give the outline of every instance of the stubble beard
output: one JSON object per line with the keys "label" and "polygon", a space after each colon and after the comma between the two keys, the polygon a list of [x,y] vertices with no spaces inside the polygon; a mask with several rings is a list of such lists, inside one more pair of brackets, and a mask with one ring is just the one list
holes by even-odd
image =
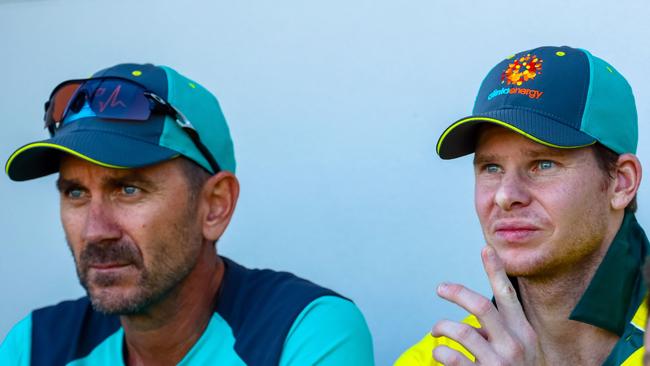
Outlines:
{"label": "stubble beard", "polygon": [[546,282],[553,281],[557,278],[566,276],[572,273],[590,273],[602,260],[602,256],[606,253],[602,251],[608,223],[606,216],[594,216],[592,221],[579,223],[571,228],[573,235],[564,238],[563,243],[551,243],[551,250],[544,252],[527,259],[517,258],[504,258],[505,269],[507,274],[512,277],[519,277],[535,282]]}
{"label": "stubble beard", "polygon": [[[192,219],[194,212],[186,211],[183,217],[179,218],[167,234],[147,247],[157,250],[151,254],[150,264],[146,266],[137,245],[130,240],[124,239],[116,241],[108,241],[88,243],[80,254],[78,260],[73,254],[80,283],[86,291],[95,310],[108,315],[136,315],[145,314],[149,308],[167,298],[191,272],[197,264],[202,237],[199,231],[191,225],[195,223]],[[114,287],[120,283],[120,277],[109,274],[103,275],[89,276],[89,269],[90,263],[112,262],[125,262],[135,267],[138,274],[134,285],[124,291]],[[180,243],[180,253],[173,253],[169,251],[171,240]]]}

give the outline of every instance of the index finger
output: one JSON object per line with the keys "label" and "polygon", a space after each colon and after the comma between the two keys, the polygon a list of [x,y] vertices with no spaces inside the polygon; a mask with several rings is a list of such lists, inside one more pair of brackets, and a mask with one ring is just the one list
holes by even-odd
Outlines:
{"label": "index finger", "polygon": [[[479,333],[486,338],[493,339],[508,339],[510,328],[492,302],[487,298],[459,284],[447,283],[441,283],[437,289],[438,295],[444,299],[458,305],[476,317],[481,325]],[[467,348],[468,345],[463,344]]]}
{"label": "index finger", "polygon": [[494,296],[499,312],[512,330],[516,331],[521,325],[529,325],[521,304],[518,298],[514,287],[507,275],[505,269],[503,262],[494,249],[490,245],[483,248],[481,255],[483,262]]}

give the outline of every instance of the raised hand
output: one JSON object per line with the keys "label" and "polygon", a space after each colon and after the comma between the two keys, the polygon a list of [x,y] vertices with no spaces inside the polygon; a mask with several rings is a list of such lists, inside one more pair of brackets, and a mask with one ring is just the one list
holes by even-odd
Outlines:
{"label": "raised hand", "polygon": [[489,299],[459,284],[442,283],[437,290],[439,296],[460,306],[478,318],[482,328],[475,328],[463,323],[446,320],[442,320],[435,324],[432,331],[433,336],[443,336],[453,339],[462,345],[476,357],[475,364],[459,352],[445,346],[438,346],[433,351],[433,358],[447,366],[464,365],[482,365],[497,366],[514,365],[523,366],[544,364],[543,356],[540,351],[537,335],[528,321],[512,284],[506,274],[503,263],[494,249],[487,245],[481,252],[484,267],[489,279],[497,305],[496,307]]}

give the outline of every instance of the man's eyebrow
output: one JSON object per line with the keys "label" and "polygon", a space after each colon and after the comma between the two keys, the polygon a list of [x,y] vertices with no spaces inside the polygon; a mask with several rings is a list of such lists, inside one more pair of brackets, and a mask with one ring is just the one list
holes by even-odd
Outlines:
{"label": "man's eyebrow", "polygon": [[565,154],[565,151],[561,149],[553,148],[545,148],[547,149],[535,150],[526,150],[522,151],[522,154],[532,158],[542,157],[547,156],[552,157],[556,157],[561,156]]}
{"label": "man's eyebrow", "polygon": [[151,187],[155,185],[154,181],[137,171],[130,170],[124,174],[121,174],[117,176],[112,176],[104,178],[102,182],[103,185],[118,186],[127,183],[142,185]]}
{"label": "man's eyebrow", "polygon": [[74,179],[67,179],[59,177],[56,182],[56,187],[59,192],[64,192],[72,187],[80,187],[82,186],[80,182]]}
{"label": "man's eyebrow", "polygon": [[497,160],[498,160],[498,156],[494,154],[477,154],[475,153],[473,161],[474,166],[475,165],[480,165],[489,162],[493,162]]}
{"label": "man's eyebrow", "polygon": [[[565,151],[560,149],[552,148],[545,148],[536,150],[532,149],[521,149],[519,153],[523,156],[535,159],[535,158],[546,157],[560,157],[565,155]],[[502,156],[495,154],[475,154],[473,162],[474,165],[478,165],[490,162],[494,162],[500,160]]]}
{"label": "man's eyebrow", "polygon": [[[143,174],[136,171],[130,171],[128,173],[116,176],[103,177],[101,185],[114,187],[126,184],[132,184],[141,185],[145,187],[153,187],[156,185],[154,181],[148,178]],[[61,192],[68,190],[73,187],[83,187],[83,185],[78,179],[70,179],[59,177],[56,182],[57,189]]]}

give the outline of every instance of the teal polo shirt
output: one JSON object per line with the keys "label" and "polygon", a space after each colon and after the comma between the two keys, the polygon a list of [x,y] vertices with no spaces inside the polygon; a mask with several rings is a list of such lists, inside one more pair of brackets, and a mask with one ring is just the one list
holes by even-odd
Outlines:
{"label": "teal polo shirt", "polygon": [[[237,366],[250,365],[288,366],[317,365],[329,366],[348,365],[370,366],[374,364],[371,336],[362,314],[351,301],[335,293],[289,273],[246,268],[224,257],[225,273],[212,316],[204,332],[178,365],[184,366],[203,365]],[[117,316],[98,313],[90,306],[89,298],[85,297],[34,311],[14,327],[0,346],[0,365],[96,366],[111,365],[124,365],[124,331]]]}

